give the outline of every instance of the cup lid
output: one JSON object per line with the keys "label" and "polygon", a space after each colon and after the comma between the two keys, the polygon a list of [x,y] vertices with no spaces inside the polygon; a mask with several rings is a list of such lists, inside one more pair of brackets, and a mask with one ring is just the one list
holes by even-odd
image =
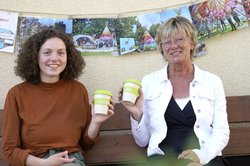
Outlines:
{"label": "cup lid", "polygon": [[110,91],[102,89],[97,89],[99,90],[95,90],[94,95],[97,94],[103,94],[107,95],[112,96],[112,93]]}
{"label": "cup lid", "polygon": [[141,88],[141,85],[140,81],[139,81],[135,79],[128,79],[123,82],[125,83],[134,83],[140,86]]}

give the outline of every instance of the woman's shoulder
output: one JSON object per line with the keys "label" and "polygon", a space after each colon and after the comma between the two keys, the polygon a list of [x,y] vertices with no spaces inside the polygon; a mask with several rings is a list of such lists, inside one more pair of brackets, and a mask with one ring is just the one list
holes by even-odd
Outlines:
{"label": "woman's shoulder", "polygon": [[166,69],[166,67],[163,68],[159,70],[153,71],[150,73],[144,76],[142,80],[142,83],[155,83],[161,81],[163,79],[167,78]]}
{"label": "woman's shoulder", "polygon": [[198,66],[195,66],[195,75],[196,79],[200,79],[199,80],[204,82],[208,82],[213,81],[211,82],[216,81],[221,81],[221,79],[218,75],[207,70],[200,69]]}
{"label": "woman's shoulder", "polygon": [[202,78],[206,81],[219,82],[217,81],[221,82],[222,81],[220,77],[216,74],[209,71],[205,71],[204,69],[203,73],[204,71],[203,76],[205,78]]}
{"label": "woman's shoulder", "polygon": [[18,96],[24,94],[24,92],[28,91],[32,91],[33,88],[31,87],[34,86],[34,85],[26,81],[22,82],[21,82],[12,86],[9,90],[8,92],[9,96],[10,94],[16,96]]}
{"label": "woman's shoulder", "polygon": [[164,70],[166,73],[166,67],[165,67],[162,69],[153,71],[150,73],[146,74],[143,78],[144,79],[148,79],[157,78],[161,76],[163,73],[164,75]]}
{"label": "woman's shoulder", "polygon": [[10,89],[10,91],[16,91],[22,89],[27,88],[31,86],[32,86],[32,84],[26,81],[22,82],[21,82],[17,84],[12,86]]}

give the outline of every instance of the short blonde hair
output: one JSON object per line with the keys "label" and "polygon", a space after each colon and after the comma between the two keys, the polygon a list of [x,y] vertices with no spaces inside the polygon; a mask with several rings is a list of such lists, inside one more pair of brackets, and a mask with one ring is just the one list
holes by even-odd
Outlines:
{"label": "short blonde hair", "polygon": [[160,50],[160,51],[163,56],[163,51],[161,45],[161,44],[165,39],[174,35],[181,31],[183,31],[191,41],[195,48],[190,51],[190,59],[195,54],[196,46],[198,42],[197,39],[197,33],[195,28],[191,21],[184,17],[180,16],[176,16],[176,17],[171,18],[162,24],[161,25],[157,30],[156,37],[156,41]]}

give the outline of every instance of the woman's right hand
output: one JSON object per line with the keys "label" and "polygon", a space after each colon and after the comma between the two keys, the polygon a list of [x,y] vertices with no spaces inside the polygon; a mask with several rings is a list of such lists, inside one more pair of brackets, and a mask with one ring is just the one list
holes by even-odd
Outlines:
{"label": "woman's right hand", "polygon": [[142,117],[143,111],[142,113],[143,97],[144,99],[143,95],[143,92],[141,88],[139,90],[139,95],[134,105],[129,105],[123,102],[122,101],[122,95],[123,89],[122,87],[119,91],[118,98],[119,102],[122,103],[123,106],[130,112],[132,116],[136,121],[140,122],[140,121]]}

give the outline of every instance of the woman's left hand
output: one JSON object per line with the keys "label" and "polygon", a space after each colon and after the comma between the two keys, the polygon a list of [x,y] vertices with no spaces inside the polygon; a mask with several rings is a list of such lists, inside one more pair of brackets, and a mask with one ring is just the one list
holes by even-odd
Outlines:
{"label": "woman's left hand", "polygon": [[200,160],[196,153],[189,149],[184,151],[180,154],[179,153],[178,159],[188,159],[198,163],[200,163]]}
{"label": "woman's left hand", "polygon": [[114,115],[114,107],[115,103],[113,99],[114,98],[111,98],[110,103],[108,106],[109,108],[107,115],[102,114],[98,114],[94,113],[94,106],[92,101],[91,105],[92,119],[93,122],[97,123],[101,123],[105,121],[110,118],[110,117]]}

